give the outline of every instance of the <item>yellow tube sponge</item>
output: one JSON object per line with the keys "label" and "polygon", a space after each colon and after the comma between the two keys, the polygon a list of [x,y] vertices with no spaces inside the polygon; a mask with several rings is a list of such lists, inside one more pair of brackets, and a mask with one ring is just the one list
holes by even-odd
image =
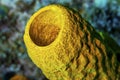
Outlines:
{"label": "yellow tube sponge", "polygon": [[28,53],[33,62],[41,69],[48,79],[53,80],[94,80],[92,79],[99,80],[114,80],[119,78],[120,74],[118,74],[118,65],[119,65],[117,61],[115,52],[111,52],[112,57],[108,58],[107,48],[101,36],[95,31],[91,25],[80,16],[77,12],[72,10],[69,8],[59,5],[50,5],[43,8],[42,8],[32,15],[26,26],[24,37],[24,41],[27,48]]}

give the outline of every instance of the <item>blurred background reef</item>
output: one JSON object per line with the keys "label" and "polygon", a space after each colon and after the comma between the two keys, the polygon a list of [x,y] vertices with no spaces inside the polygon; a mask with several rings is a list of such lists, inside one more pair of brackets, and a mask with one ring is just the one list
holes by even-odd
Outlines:
{"label": "blurred background reef", "polygon": [[[25,26],[28,20],[33,13],[42,7],[43,7],[49,4],[54,4],[59,3],[74,9],[78,11],[82,16],[84,18],[91,23],[94,28],[99,31],[108,33],[120,46],[120,0],[0,0],[0,78],[2,78],[2,79],[7,76],[5,75],[11,72],[11,74],[13,73],[21,75],[23,75],[30,78],[32,80],[46,80],[46,79],[41,70],[36,67],[32,62],[28,56],[26,50],[23,40],[23,37]],[[3,79],[6,80],[10,80],[8,79]]]}

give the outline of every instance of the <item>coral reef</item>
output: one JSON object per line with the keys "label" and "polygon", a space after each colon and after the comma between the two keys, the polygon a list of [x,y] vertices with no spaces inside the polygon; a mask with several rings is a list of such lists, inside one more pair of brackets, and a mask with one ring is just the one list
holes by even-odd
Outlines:
{"label": "coral reef", "polygon": [[[41,9],[31,16],[31,17],[26,26],[24,37],[24,39],[27,49],[29,55],[33,62],[41,69],[48,79],[53,80],[97,80],[116,80],[120,79],[120,61],[117,56],[120,55],[120,48],[114,41],[114,40],[106,35],[96,32],[96,30],[75,11],[69,8],[59,5],[50,5]],[[115,44],[114,45],[110,44],[110,42]],[[107,38],[109,40],[106,40],[106,36]],[[107,41],[111,41],[109,42],[107,44]]]}

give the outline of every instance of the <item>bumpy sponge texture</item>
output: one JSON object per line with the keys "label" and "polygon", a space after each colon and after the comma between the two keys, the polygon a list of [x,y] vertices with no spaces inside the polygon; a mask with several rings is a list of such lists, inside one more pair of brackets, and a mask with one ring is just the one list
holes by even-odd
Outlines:
{"label": "bumpy sponge texture", "polygon": [[[49,5],[39,10],[34,14],[31,17],[26,26],[24,37],[24,39],[27,49],[29,55],[33,62],[41,69],[48,79],[55,80],[106,80],[115,80],[120,78],[119,70],[117,69],[120,69],[119,64],[116,58],[116,53],[113,49],[111,52],[108,48],[110,48],[104,42],[103,38],[97,33],[91,25],[80,16],[77,12],[70,9],[66,7],[59,5]],[[107,56],[111,54],[111,57]]]}

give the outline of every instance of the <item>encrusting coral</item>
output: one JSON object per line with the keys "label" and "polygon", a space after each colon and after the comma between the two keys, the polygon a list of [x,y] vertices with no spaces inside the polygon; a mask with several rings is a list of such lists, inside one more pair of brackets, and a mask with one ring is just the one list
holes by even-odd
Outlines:
{"label": "encrusting coral", "polygon": [[30,80],[28,79],[24,76],[20,75],[16,75],[14,76],[9,80]]}
{"label": "encrusting coral", "polygon": [[[120,62],[118,59],[117,55],[120,55],[120,47],[115,43],[114,42],[115,45],[113,46],[109,44],[107,44],[106,37],[104,37],[104,34],[100,34],[86,21],[75,11],[69,8],[59,5],[49,5],[39,10],[34,14],[31,17],[26,26],[24,37],[24,41],[26,45],[28,53],[33,62],[41,69],[48,79],[53,80],[104,80],[119,80],[120,78]],[[111,39],[113,38],[108,38],[111,43],[115,41]]]}

